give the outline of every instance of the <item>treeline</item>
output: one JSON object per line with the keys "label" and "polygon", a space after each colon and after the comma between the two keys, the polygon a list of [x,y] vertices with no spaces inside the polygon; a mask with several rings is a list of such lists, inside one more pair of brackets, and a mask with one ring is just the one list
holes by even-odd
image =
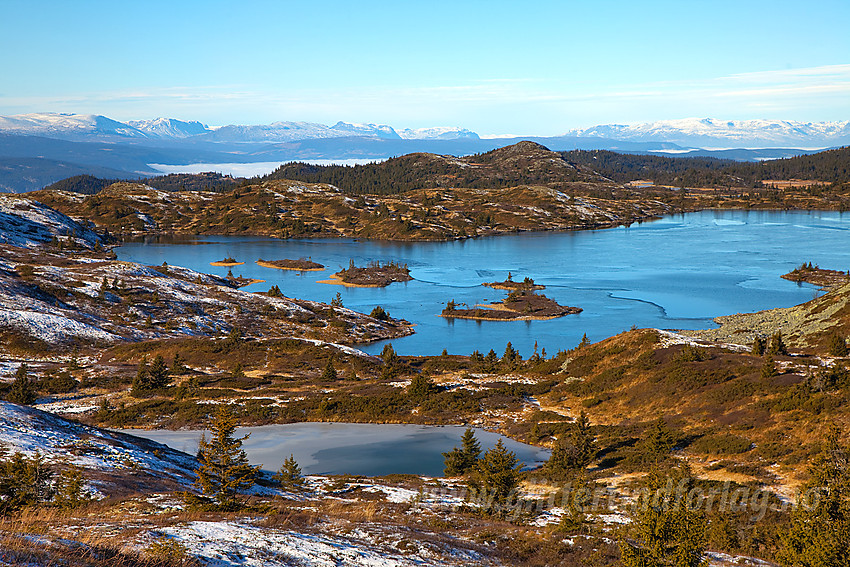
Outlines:
{"label": "treeline", "polygon": [[730,179],[725,169],[737,163],[733,161],[707,157],[684,157],[678,158],[648,155],[623,154],[605,150],[573,150],[560,153],[565,160],[574,165],[591,169],[608,178],[620,183],[645,179],[661,185],[693,186],[702,185],[721,185]]}
{"label": "treeline", "polygon": [[96,194],[106,187],[119,181],[118,179],[102,179],[91,175],[83,174],[60,180],[45,187],[48,190],[65,191],[88,195]]}
{"label": "treeline", "polygon": [[850,146],[837,149],[824,151],[813,154],[755,163],[737,163],[727,168],[730,173],[753,179],[763,179],[786,180],[791,179],[816,180],[826,183],[845,183],[850,182]]}
{"label": "treeline", "polygon": [[623,154],[602,150],[575,150],[561,153],[565,160],[572,164],[592,169],[602,175],[620,183],[643,179],[652,180],[657,184],[684,187],[707,186],[740,186],[759,187],[761,180],[788,180],[792,179],[815,180],[828,184],[850,182],[850,146],[812,154],[755,163],[705,157],[668,157],[645,155]]}
{"label": "treeline", "polygon": [[385,162],[351,166],[343,165],[313,165],[300,162],[284,164],[264,178],[271,180],[288,179],[302,181],[308,183],[324,183],[333,185],[350,194],[386,195],[400,193],[412,190],[439,187],[438,178],[459,178],[463,174],[461,167],[441,159],[432,159],[422,154],[412,154],[386,160]]}
{"label": "treeline", "polygon": [[210,172],[195,174],[172,174],[150,178],[128,179],[104,179],[89,175],[78,175],[61,180],[45,187],[46,190],[68,191],[88,195],[96,194],[105,188],[117,182],[142,183],[159,190],[171,192],[182,191],[198,191],[227,192],[238,186],[244,185],[247,180]]}

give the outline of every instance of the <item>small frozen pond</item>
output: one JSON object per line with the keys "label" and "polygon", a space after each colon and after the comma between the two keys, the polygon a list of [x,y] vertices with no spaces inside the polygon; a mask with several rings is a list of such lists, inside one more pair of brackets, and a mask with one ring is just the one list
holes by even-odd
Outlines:
{"label": "small frozen pond", "polygon": [[[285,458],[293,454],[305,474],[348,474],[376,476],[390,474],[414,474],[441,477],[443,469],[443,453],[459,445],[465,426],[430,426],[398,424],[302,423],[237,428],[236,435],[240,437],[250,433],[250,437],[242,444],[252,464],[261,464],[265,470],[277,470]],[[488,431],[476,429],[476,435],[482,446],[482,451],[494,446],[499,438],[528,467],[534,467],[549,458],[548,450],[524,444]],[[121,431],[150,439],[191,454],[196,452],[202,431],[136,430]]]}

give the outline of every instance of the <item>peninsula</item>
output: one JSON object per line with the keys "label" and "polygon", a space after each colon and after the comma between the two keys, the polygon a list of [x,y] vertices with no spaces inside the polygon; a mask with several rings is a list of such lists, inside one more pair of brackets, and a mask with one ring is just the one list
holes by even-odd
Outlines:
{"label": "peninsula", "polygon": [[800,283],[809,283],[824,288],[833,288],[842,286],[850,281],[850,271],[846,272],[839,270],[833,270],[821,268],[809,262],[801,265],[790,272],[781,276],[784,279]]}

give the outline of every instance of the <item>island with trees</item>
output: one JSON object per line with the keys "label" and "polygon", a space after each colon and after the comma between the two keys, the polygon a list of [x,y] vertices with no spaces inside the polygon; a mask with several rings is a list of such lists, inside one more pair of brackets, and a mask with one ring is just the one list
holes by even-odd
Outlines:
{"label": "island with trees", "polygon": [[441,317],[467,319],[505,321],[513,320],[550,319],[580,313],[584,309],[577,307],[563,306],[542,294],[538,294],[533,291],[511,291],[503,301],[484,305],[477,305],[471,308],[459,308],[457,302],[449,301],[441,313]]}
{"label": "island with trees", "polygon": [[324,265],[313,261],[307,258],[274,260],[265,260],[261,258],[256,261],[256,264],[262,267],[285,270],[300,271],[320,271],[324,269]]}
{"label": "island with trees", "polygon": [[512,278],[512,273],[509,271],[506,280],[499,282],[486,282],[481,285],[495,289],[511,291],[518,290],[532,291],[545,289],[545,285],[536,284],[533,279],[527,276],[521,281],[514,281]]}
{"label": "island with trees", "polygon": [[210,265],[220,267],[230,267],[244,264],[244,262],[238,261],[232,257],[227,257],[221,260],[210,262]]}
{"label": "island with trees", "polygon": [[371,262],[365,267],[357,267],[352,259],[347,268],[333,274],[329,280],[320,280],[319,283],[342,285],[353,287],[385,287],[394,282],[405,282],[413,279],[409,274],[409,270],[406,264],[400,264],[394,261],[390,261],[384,264],[379,261]]}

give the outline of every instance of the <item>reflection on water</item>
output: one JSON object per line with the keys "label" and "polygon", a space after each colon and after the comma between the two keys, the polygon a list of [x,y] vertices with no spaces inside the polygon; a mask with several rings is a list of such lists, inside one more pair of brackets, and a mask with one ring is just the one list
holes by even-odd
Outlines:
{"label": "reflection on water", "polygon": [[[459,444],[465,428],[458,426],[429,426],[389,424],[297,423],[238,428],[235,436],[251,435],[243,444],[252,464],[262,464],[265,470],[277,470],[287,456],[293,454],[305,474],[349,474],[374,476],[390,474],[416,474],[441,477],[443,468],[443,454]],[[527,468],[536,466],[548,459],[549,452],[545,449],[523,444],[484,430],[475,430],[483,451],[495,445],[499,437]],[[125,432],[154,440],[191,454],[196,452],[201,431],[167,431],[121,430]]]}
{"label": "reflection on water", "polygon": [[[835,212],[705,211],[607,230],[553,233],[531,233],[460,241],[400,243],[346,239],[310,240],[281,240],[251,237],[199,237],[193,243],[155,240],[125,244],[116,250],[120,258],[159,266],[163,261],[225,276],[228,269],[212,267],[208,263],[229,255],[247,264],[233,268],[234,273],[267,281],[243,289],[261,292],[276,284],[287,296],[328,302],[340,291],[345,306],[368,313],[376,305],[416,324],[416,334],[393,342],[401,354],[439,354],[445,347],[450,353],[469,354],[474,350],[502,352],[508,340],[525,356],[531,355],[535,342],[549,354],[575,346],[585,332],[594,342],[634,326],[695,329],[713,327],[713,316],[793,305],[812,299],[812,287],[782,280],[778,277],[806,260],[833,269],[848,269],[850,262],[846,252],[850,234],[850,215]],[[584,308],[582,313],[548,321],[488,322],[443,319],[438,315],[448,300],[472,305],[502,299],[506,293],[481,286],[483,281],[504,280],[509,271],[518,279],[527,276],[548,287],[542,292],[560,303]],[[378,260],[407,263],[415,280],[382,288],[347,288],[316,283],[349,264],[351,258],[359,265]],[[263,268],[253,263],[259,258],[274,259],[309,257],[327,266],[326,271],[300,273]],[[379,353],[383,344],[371,344],[363,350]]]}

